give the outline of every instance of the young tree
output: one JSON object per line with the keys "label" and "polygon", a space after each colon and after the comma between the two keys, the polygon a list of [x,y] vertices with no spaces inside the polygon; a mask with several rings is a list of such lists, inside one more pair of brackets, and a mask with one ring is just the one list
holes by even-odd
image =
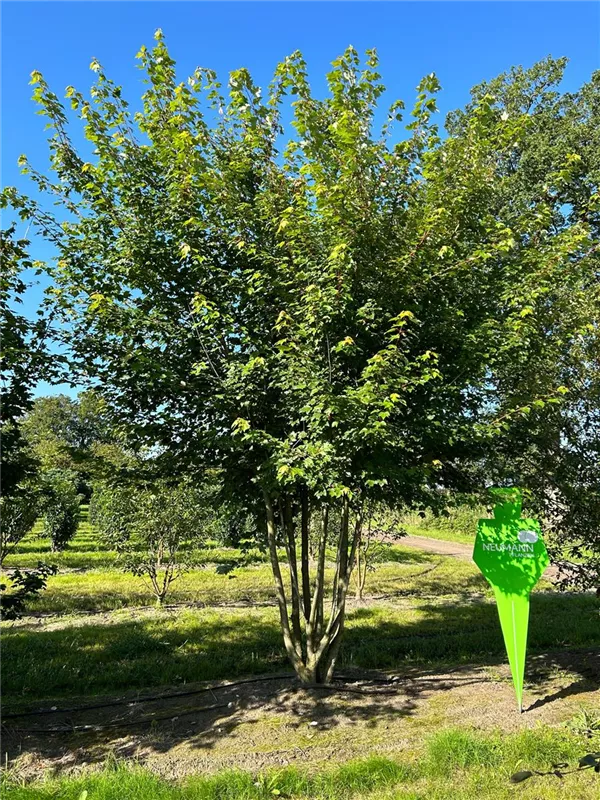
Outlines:
{"label": "young tree", "polygon": [[62,551],[75,535],[79,524],[80,498],[75,484],[76,476],[72,473],[58,469],[45,471],[40,478],[41,503],[44,517],[44,535],[50,538],[52,552]]}
{"label": "young tree", "polygon": [[59,570],[55,565],[48,565],[39,561],[37,567],[33,569],[23,570],[17,569],[13,570],[10,576],[10,587],[3,583],[0,584],[0,610],[2,619],[13,621],[22,617],[25,611],[27,602],[37,597],[46,587],[48,578]]}
{"label": "young tree", "polygon": [[[549,61],[501,80],[497,94],[478,88],[469,107],[449,120],[448,136],[442,138],[434,121],[439,84],[433,73],[422,80],[405,138],[392,140],[393,125],[402,118],[402,102],[393,103],[381,134],[372,129],[378,101],[384,91],[373,50],[362,64],[352,47],[333,63],[324,100],[312,95],[303,58],[296,52],[277,68],[265,101],[245,68],[231,73],[227,99],[211,70],[198,69],[187,83],[177,83],[174,65],[159,31],[155,48],[138,53],[147,82],[142,111],[134,114],[96,60],[91,66],[97,77],[89,100],[71,86],[66,95],[95,151],[92,162],[80,157],[69,137],[68,112],[37,71],[33,73],[34,96],[51,124],[51,178],[22,163],[39,188],[54,196],[71,220],[59,223],[37,204],[9,189],[5,195],[58,249],[52,294],[68,328],[73,367],[81,377],[100,380],[107,400],[134,441],[161,449],[165,467],[220,468],[235,495],[261,500],[285,648],[301,680],[329,681],[342,643],[346,597],[368,502],[375,500],[425,508],[441,501],[440,488],[470,489],[480,460],[537,403],[549,408],[566,390],[545,364],[586,330],[590,315],[580,302],[597,270],[597,188],[586,163],[589,121],[571,116],[566,148],[544,147],[542,130],[550,118],[568,116],[554,88],[565,65]],[[326,547],[333,538],[337,548],[335,576],[328,600],[323,589]],[[597,78],[574,99],[575,108],[590,97],[588,115],[598,124]],[[293,95],[293,137],[283,144],[282,110],[286,95]],[[285,582],[276,545],[287,546],[289,578]],[[308,558],[311,530],[319,535],[315,563]]]}
{"label": "young tree", "polygon": [[187,563],[193,556],[193,549],[198,547],[205,535],[204,527],[210,510],[206,508],[202,494],[185,482],[173,487],[159,483],[147,489],[109,487],[94,493],[92,500],[91,519],[107,543],[117,551],[125,570],[146,579],[158,605],[162,605],[171,585],[182,573]]}
{"label": "young tree", "polygon": [[33,490],[24,488],[19,492],[14,492],[8,497],[4,496],[0,498],[0,566],[2,566],[6,557],[33,528],[39,512],[38,498]]}
{"label": "young tree", "polygon": [[[377,504],[367,508],[365,522],[359,533],[359,540],[356,550],[355,583],[357,600],[363,599],[367,576],[368,572],[373,571],[376,564],[384,560],[388,549],[390,540],[400,540],[406,533],[402,528],[400,516],[384,506]],[[383,540],[384,536],[388,543]]]}

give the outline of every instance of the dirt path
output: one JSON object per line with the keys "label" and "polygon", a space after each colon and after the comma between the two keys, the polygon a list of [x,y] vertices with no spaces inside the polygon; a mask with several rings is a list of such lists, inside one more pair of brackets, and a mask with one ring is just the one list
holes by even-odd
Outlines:
{"label": "dirt path", "polygon": [[[410,547],[434,554],[453,557],[468,561],[472,561],[473,544],[462,543],[417,536],[408,535],[398,540],[393,540],[403,546]],[[549,565],[544,574],[545,579],[553,580],[558,577],[558,572],[557,568]]]}
{"label": "dirt path", "polygon": [[440,555],[456,557],[464,560],[471,561],[473,549],[473,545],[462,543],[417,536],[409,535],[398,540],[399,545],[411,547],[424,551]]}

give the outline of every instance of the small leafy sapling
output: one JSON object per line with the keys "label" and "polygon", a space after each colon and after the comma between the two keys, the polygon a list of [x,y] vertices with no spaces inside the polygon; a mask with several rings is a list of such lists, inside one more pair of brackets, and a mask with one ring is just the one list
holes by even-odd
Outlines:
{"label": "small leafy sapling", "polygon": [[359,542],[356,553],[356,561],[354,573],[357,600],[363,599],[367,576],[368,572],[374,571],[376,564],[384,561],[388,552],[390,542],[398,540],[407,533],[402,529],[398,514],[381,506],[373,506],[369,511],[366,522],[361,528]]}
{"label": "small leafy sapling", "polygon": [[38,504],[36,494],[30,489],[20,487],[18,493],[0,498],[0,515],[1,519],[0,532],[0,565],[4,563],[6,556],[11,553],[29,531],[33,528],[38,514]]}
{"label": "small leafy sapling", "polygon": [[92,499],[92,521],[99,529],[106,543],[117,551],[119,561],[125,570],[143,579],[155,598],[158,606],[163,604],[172,584],[192,562],[194,551],[205,537],[208,512],[201,492],[185,482],[171,487],[162,481],[148,488],[115,488],[107,487],[95,493]]}
{"label": "small leafy sapling", "polygon": [[46,587],[48,578],[59,570],[56,565],[49,565],[39,561],[36,568],[25,570],[15,569],[10,576],[10,591],[6,591],[7,587],[5,583],[0,584],[0,607],[3,620],[16,620],[22,617],[27,602],[37,597]]}

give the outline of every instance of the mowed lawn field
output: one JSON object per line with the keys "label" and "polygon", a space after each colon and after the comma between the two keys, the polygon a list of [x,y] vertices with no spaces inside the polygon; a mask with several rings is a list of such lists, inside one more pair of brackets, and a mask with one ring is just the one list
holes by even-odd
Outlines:
{"label": "mowed lawn field", "polygon": [[[19,798],[232,798],[504,798],[598,798],[600,777],[592,768],[574,769],[587,752],[600,751],[600,602],[593,594],[560,593],[545,580],[532,595],[524,714],[518,714],[492,593],[473,563],[392,544],[386,546],[380,561],[369,571],[363,601],[350,598],[345,638],[335,684],[327,689],[301,688],[291,674],[282,646],[269,566],[261,550],[252,551],[246,565],[226,573],[222,568],[240,553],[217,545],[194,554],[194,566],[175,582],[163,608],[156,608],[144,581],[119,570],[114,553],[104,550],[84,511],[77,535],[62,554],[53,554],[37,528],[6,561],[6,568],[32,565],[42,558],[60,567],[22,621],[2,624],[4,796]],[[539,771],[516,789],[509,776],[520,770]],[[465,542],[469,532],[445,534]]]}

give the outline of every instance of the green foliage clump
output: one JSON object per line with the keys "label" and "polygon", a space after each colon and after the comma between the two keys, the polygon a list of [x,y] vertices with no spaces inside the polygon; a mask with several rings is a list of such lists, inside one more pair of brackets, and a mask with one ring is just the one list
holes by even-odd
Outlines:
{"label": "green foliage clump", "polygon": [[58,365],[63,361],[62,356],[49,355],[46,342],[48,322],[43,310],[39,310],[35,322],[17,312],[28,287],[23,276],[25,271],[40,265],[31,260],[28,253],[29,240],[17,239],[15,224],[8,229],[0,231],[0,247],[2,255],[2,269],[0,273],[0,404],[2,408],[0,427],[2,446],[0,453],[0,489],[3,497],[13,493],[18,486],[35,473],[36,465],[27,449],[20,425],[23,416],[33,405],[32,392],[39,380],[56,377]]}
{"label": "green foliage clump", "polygon": [[106,544],[117,552],[123,568],[135,575],[147,579],[158,605],[163,603],[171,585],[193,560],[193,552],[206,537],[211,511],[207,505],[205,495],[187,481],[172,485],[160,480],[147,488],[125,487],[119,488],[107,486],[94,492],[90,506],[90,520],[98,529]]}
{"label": "green foliage clump", "polygon": [[39,397],[34,400],[29,410],[19,423],[20,433],[30,455],[37,463],[42,472],[58,470],[73,473],[78,490],[89,499],[93,481],[113,476],[136,466],[135,458],[123,447],[113,426],[106,401],[95,391],[89,390],[80,393],[76,399],[63,395]]}
{"label": "green foliage clump", "polygon": [[0,515],[1,519],[0,532],[0,565],[3,564],[5,558],[33,528],[39,512],[39,496],[31,487],[21,486],[18,491],[6,496],[0,497]]}
{"label": "green foliage clump", "polygon": [[74,536],[78,528],[81,497],[77,492],[74,475],[68,472],[60,470],[47,470],[42,477],[43,506],[44,514],[43,533],[50,539],[52,551],[62,551]]}
{"label": "green foliage clump", "polygon": [[10,574],[10,592],[6,591],[7,587],[5,583],[0,584],[0,605],[3,620],[15,620],[20,618],[25,610],[26,602],[38,596],[41,591],[45,589],[48,577],[56,573],[58,568],[54,565],[49,565],[39,562],[37,568],[22,571],[17,569]]}

